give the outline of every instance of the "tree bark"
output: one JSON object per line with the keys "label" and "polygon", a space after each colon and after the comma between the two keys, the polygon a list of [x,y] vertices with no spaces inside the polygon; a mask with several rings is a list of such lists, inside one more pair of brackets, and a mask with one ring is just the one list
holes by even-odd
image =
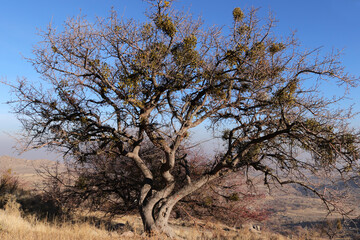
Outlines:
{"label": "tree bark", "polygon": [[150,235],[155,234],[165,234],[171,238],[175,238],[176,235],[172,228],[169,226],[168,221],[172,210],[176,203],[186,196],[197,190],[203,186],[210,181],[218,177],[218,173],[206,175],[194,182],[186,185],[177,191],[170,195],[174,188],[174,184],[152,195],[147,197],[143,205],[140,205],[139,209],[140,213],[143,223],[145,232]]}
{"label": "tree bark", "polygon": [[[144,206],[140,206],[140,214],[142,219],[144,230],[148,235],[159,234],[165,234],[169,237],[171,238],[175,238],[176,236],[175,232],[173,230],[168,224],[168,220],[171,213],[172,207],[173,206],[164,208],[162,206],[159,211],[158,206],[158,204],[161,204],[160,202],[157,202],[157,204],[148,204]],[[166,203],[162,203],[162,204],[167,205],[169,204]],[[153,202],[151,198],[150,202]]]}

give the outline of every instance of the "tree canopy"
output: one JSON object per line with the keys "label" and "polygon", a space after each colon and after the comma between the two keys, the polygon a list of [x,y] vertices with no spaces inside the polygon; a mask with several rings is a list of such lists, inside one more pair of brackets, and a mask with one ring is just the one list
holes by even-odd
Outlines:
{"label": "tree canopy", "polygon": [[[316,192],[307,181],[308,174],[329,173],[336,171],[341,174],[357,171],[359,138],[357,132],[349,126],[347,120],[351,115],[350,109],[337,109],[336,104],[343,98],[328,98],[318,91],[318,86],[332,81],[345,89],[356,86],[359,78],[349,75],[344,69],[336,52],[326,56],[319,49],[304,51],[293,35],[284,39],[273,33],[273,18],[265,22],[257,17],[256,8],[245,11],[239,8],[233,9],[233,23],[226,35],[220,27],[207,27],[203,22],[173,8],[172,1],[152,0],[147,14],[148,20],[144,22],[119,18],[114,10],[110,17],[92,23],[81,17],[71,19],[65,22],[64,30],[58,32],[50,25],[41,35],[43,39],[34,49],[34,57],[29,60],[43,79],[40,84],[24,79],[13,85],[15,95],[14,108],[22,123],[29,146],[57,149],[78,163],[85,163],[95,158],[124,159],[136,165],[137,169],[126,169],[125,174],[138,174],[142,181],[137,202],[146,232],[157,231],[172,234],[167,222],[172,209],[177,202],[210,181],[234,171],[243,172],[252,169],[264,174],[264,184],[276,183],[280,184],[297,183]],[[185,158],[178,155],[191,130],[198,126],[210,127],[225,140],[223,152],[207,159],[209,167],[194,177]],[[150,142],[161,154],[157,157],[146,160],[140,155],[144,142]],[[173,172],[180,167],[187,177],[185,182]],[[154,171],[158,171],[160,178],[154,178]],[[305,152],[312,157],[304,157]]]}

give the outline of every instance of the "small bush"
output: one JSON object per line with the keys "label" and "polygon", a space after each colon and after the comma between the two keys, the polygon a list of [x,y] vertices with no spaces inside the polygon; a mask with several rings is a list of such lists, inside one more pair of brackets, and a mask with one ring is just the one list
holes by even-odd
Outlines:
{"label": "small bush", "polygon": [[16,200],[16,196],[12,194],[6,194],[4,197],[4,199],[5,203],[4,208],[6,212],[12,215],[19,216],[21,215],[20,206],[21,206]]}
{"label": "small bush", "polygon": [[15,198],[16,200],[16,194],[20,191],[18,179],[12,175],[12,173],[11,169],[9,169],[1,173],[0,178],[0,208],[5,208],[8,203],[10,204]]}
{"label": "small bush", "polygon": [[0,196],[7,194],[14,194],[18,189],[19,191],[19,182],[17,178],[12,175],[12,173],[11,169],[9,169],[1,173],[0,178]]}

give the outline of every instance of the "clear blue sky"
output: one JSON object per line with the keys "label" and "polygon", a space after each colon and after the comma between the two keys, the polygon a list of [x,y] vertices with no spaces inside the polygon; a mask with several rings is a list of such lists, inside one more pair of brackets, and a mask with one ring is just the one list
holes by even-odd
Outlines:
{"label": "clear blue sky", "polygon": [[[266,17],[270,10],[278,21],[276,31],[279,35],[286,36],[293,31],[297,31],[296,36],[305,47],[312,48],[323,46],[325,53],[333,48],[344,49],[342,61],[347,71],[355,75],[360,76],[360,0],[224,0],[220,1],[210,0],[177,0],[175,5],[179,8],[189,9],[195,15],[202,15],[205,22],[210,25],[216,24],[223,26],[231,24],[232,18],[231,13],[234,7],[248,8],[252,6],[260,8],[259,16]],[[50,22],[59,28],[67,18],[81,14],[93,20],[96,16],[107,17],[112,6],[121,15],[126,18],[143,19],[147,4],[140,0],[35,0],[31,1],[25,0],[8,1],[1,1],[0,10],[0,78],[5,78],[9,81],[14,81],[18,77],[25,77],[32,81],[39,81],[39,77],[34,71],[31,65],[22,57],[32,57],[32,48],[40,39],[37,35],[38,29],[44,29]],[[12,134],[19,129],[20,125],[10,112],[10,107],[3,103],[10,99],[9,88],[0,85],[0,155],[16,155],[11,148],[13,142],[6,133]],[[353,102],[360,102],[360,88],[352,91],[351,97]],[[40,152],[25,155],[22,157],[35,158],[49,157]],[[360,104],[356,104],[356,110],[360,112]],[[336,89],[329,89],[329,91],[336,91]],[[354,125],[360,126],[356,121]]]}

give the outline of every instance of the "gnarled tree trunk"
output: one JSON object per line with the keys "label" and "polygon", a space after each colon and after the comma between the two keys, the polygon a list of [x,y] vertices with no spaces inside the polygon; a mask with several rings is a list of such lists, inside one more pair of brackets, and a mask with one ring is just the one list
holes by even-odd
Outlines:
{"label": "gnarled tree trunk", "polygon": [[148,191],[148,194],[140,204],[139,207],[140,214],[142,219],[145,232],[149,234],[155,234],[159,233],[164,234],[172,238],[176,236],[176,235],[172,228],[169,226],[168,221],[172,210],[176,203],[183,198],[188,195],[192,193],[200,188],[208,182],[216,178],[218,176],[217,172],[204,176],[193,183],[190,182],[186,185],[180,189],[173,193],[174,183],[167,186],[162,190],[157,192],[155,191]]}

